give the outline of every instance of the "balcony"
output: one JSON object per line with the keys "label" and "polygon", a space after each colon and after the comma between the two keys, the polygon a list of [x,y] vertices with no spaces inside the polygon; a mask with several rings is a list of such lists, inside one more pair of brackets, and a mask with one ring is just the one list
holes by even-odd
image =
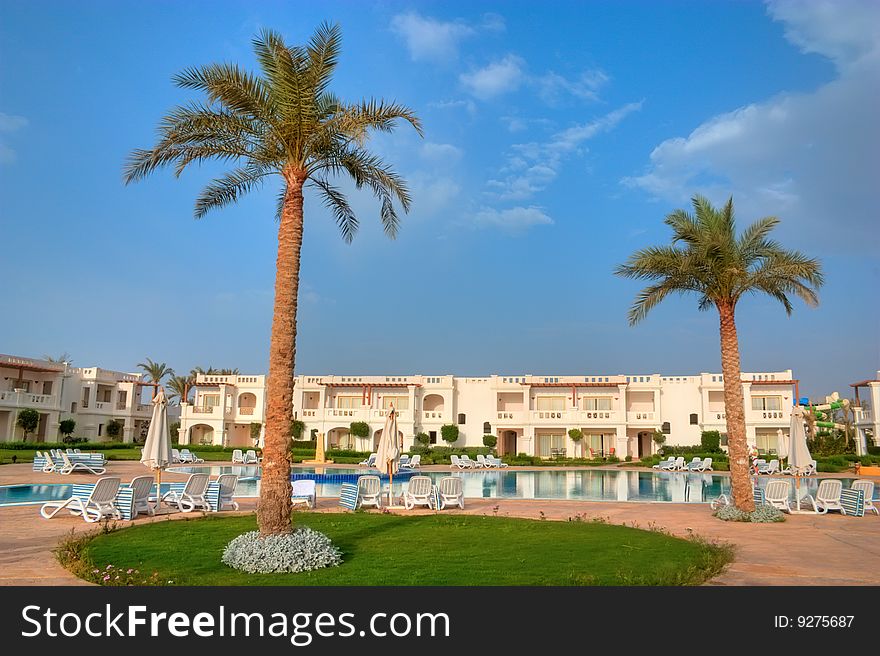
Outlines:
{"label": "balcony", "polygon": [[[325,417],[329,419],[334,418],[342,418],[352,420],[369,420],[369,408],[329,408],[325,410]],[[306,412],[309,412],[304,410],[304,417]]]}
{"label": "balcony", "polygon": [[57,397],[53,395],[36,394],[28,392],[11,390],[0,392],[0,406],[15,407],[26,407],[52,409],[57,406]]}
{"label": "balcony", "polygon": [[220,406],[212,406],[206,407],[192,406],[191,410],[193,414],[206,415],[219,415]]}
{"label": "balcony", "polygon": [[646,423],[651,424],[655,423],[658,415],[653,411],[628,411],[626,414],[628,424],[635,424]]}
{"label": "balcony", "polygon": [[124,410],[128,407],[126,402],[124,401],[119,401],[121,402],[117,402],[116,407],[117,410]]}
{"label": "balcony", "polygon": [[511,424],[521,425],[525,424],[526,418],[526,412],[519,410],[513,411],[497,411],[497,422],[500,424],[510,425]]}
{"label": "balcony", "polygon": [[447,418],[443,411],[424,411],[421,413],[422,423],[437,423],[445,421]]}
{"label": "balcony", "polygon": [[565,423],[574,419],[577,411],[538,411],[531,411],[530,416],[533,424],[538,423],[546,424],[547,423],[556,424],[561,423]]}
{"label": "balcony", "polygon": [[577,411],[577,419],[582,422],[591,423],[610,423],[617,422],[619,418],[619,413],[616,411],[603,410],[591,411]]}
{"label": "balcony", "polygon": [[789,414],[782,411],[776,410],[752,410],[746,414],[747,422],[759,424],[762,423],[768,423],[777,424],[787,422],[789,421]]}

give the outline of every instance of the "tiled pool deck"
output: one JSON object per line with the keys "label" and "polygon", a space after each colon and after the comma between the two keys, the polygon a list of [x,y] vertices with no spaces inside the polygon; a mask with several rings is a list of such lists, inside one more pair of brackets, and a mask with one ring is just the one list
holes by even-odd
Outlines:
{"label": "tiled pool deck", "polygon": [[[693,533],[707,539],[729,542],[736,546],[736,558],[724,573],[709,583],[717,585],[880,585],[880,517],[871,514],[862,518],[845,517],[838,514],[789,516],[782,524],[760,525],[724,522],[714,519],[706,505],[691,504],[637,503],[487,499],[468,499],[465,511],[449,510],[443,512],[563,520],[579,515],[592,518],[601,517],[611,523],[642,527],[658,527],[681,537]],[[41,519],[37,506],[0,507],[0,585],[88,585],[63,569],[54,559],[52,551],[58,541],[72,530],[86,531],[95,529],[79,518],[60,514],[52,520]],[[95,481],[95,476],[34,473],[28,464],[0,466],[0,485],[32,483],[69,483]],[[125,481],[145,472],[139,462],[113,461],[108,464],[107,475],[119,476]],[[337,499],[319,499],[318,511],[338,512]],[[137,523],[173,519],[177,513],[154,519],[141,515]],[[255,507],[255,499],[244,499],[241,512],[251,512]],[[162,481],[183,481],[187,475],[166,473]],[[445,466],[425,468],[448,471]],[[423,510],[399,512],[427,512]]]}

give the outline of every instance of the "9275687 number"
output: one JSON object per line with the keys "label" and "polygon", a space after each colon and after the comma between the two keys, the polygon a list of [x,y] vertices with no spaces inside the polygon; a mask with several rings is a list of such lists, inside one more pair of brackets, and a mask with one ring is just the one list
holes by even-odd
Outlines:
{"label": "9275687 number", "polygon": [[796,622],[797,628],[849,628],[854,620],[854,616],[835,616],[813,615],[807,616],[798,616]]}

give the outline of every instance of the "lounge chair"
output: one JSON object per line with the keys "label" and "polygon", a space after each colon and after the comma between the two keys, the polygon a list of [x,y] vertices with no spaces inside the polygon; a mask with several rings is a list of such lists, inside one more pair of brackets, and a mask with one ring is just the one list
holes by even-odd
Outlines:
{"label": "lounge chair", "polygon": [[759,466],[758,473],[762,475],[771,475],[780,473],[779,466],[779,459],[771,459],[769,462],[762,466]]}
{"label": "lounge chair", "polygon": [[690,462],[685,465],[685,470],[691,472],[698,471],[702,471],[702,459],[699,457],[694,457]]}
{"label": "lounge chair", "polygon": [[369,467],[373,467],[375,465],[375,461],[378,453],[370,453],[368,457],[364,460],[358,463],[359,466]]}
{"label": "lounge chair", "polygon": [[205,461],[187,449],[182,449],[180,452],[180,458],[181,462],[190,463],[201,463]]}
{"label": "lounge chair", "polygon": [[875,483],[869,480],[856,480],[851,484],[850,488],[854,490],[862,490],[864,493],[864,507],[865,511],[871,511],[880,516],[880,511],[873,502],[873,498]]}
{"label": "lounge chair", "polygon": [[292,496],[291,500],[294,505],[304,503],[310,509],[316,507],[316,482],[312,479],[301,479],[292,482]]}
{"label": "lounge chair", "polygon": [[341,485],[339,505],[348,510],[356,511],[359,502],[358,485],[348,483],[344,483]]}
{"label": "lounge chair", "polygon": [[409,510],[413,508],[417,505],[422,505],[430,508],[432,504],[432,490],[433,486],[432,479],[426,476],[413,476],[409,481],[403,495],[404,507]]}
{"label": "lounge chair", "polygon": [[380,477],[373,475],[366,475],[358,477],[358,490],[359,504],[361,507],[369,505],[373,506],[377,508],[381,507],[381,503],[380,499],[381,493]]}
{"label": "lounge chair", "polygon": [[714,471],[712,465],[713,461],[711,457],[708,457],[703,459],[702,463],[698,470],[698,471],[703,472],[710,472]]}
{"label": "lounge chair", "polygon": [[825,479],[820,482],[815,497],[804,497],[814,500],[814,505],[818,513],[824,514],[831,510],[839,510],[843,514],[847,514],[841,504],[842,481],[835,479]]}
{"label": "lounge chair", "polygon": [[41,472],[48,473],[54,473],[59,471],[61,467],[60,461],[56,462],[48,450],[47,452],[44,453],[44,459],[45,461]]}
{"label": "lounge chair", "polygon": [[400,466],[401,469],[405,469],[412,470],[420,468],[420,462],[421,456],[420,454],[416,454],[405,463],[401,463]]}
{"label": "lounge chair", "polygon": [[483,454],[478,454],[476,457],[476,462],[478,467],[486,468],[491,466],[487,461]]}
{"label": "lounge chair", "polygon": [[103,467],[93,467],[81,461],[72,461],[66,452],[61,452],[61,456],[63,464],[58,471],[63,475],[67,475],[77,471],[86,471],[92,474],[99,475],[103,475],[107,470]]}
{"label": "lounge chair", "polygon": [[234,510],[239,510],[239,504],[234,500],[233,495],[239,478],[237,474],[227,473],[219,476],[216,482],[219,488],[218,505],[217,510],[222,511],[225,506],[230,506]]}
{"label": "lounge chair", "polygon": [[409,466],[410,456],[407,454],[402,454],[399,458],[398,463],[398,467],[404,467],[404,468]]}
{"label": "lounge chair", "polygon": [[152,491],[154,480],[153,476],[148,475],[144,476],[135,477],[127,486],[132,489],[132,515],[135,516],[140,513],[143,512],[152,517],[155,513],[154,507],[150,502],[150,496]]}
{"label": "lounge chair", "polygon": [[464,463],[465,467],[473,469],[483,466],[478,464],[478,463],[470,459],[468,455],[464,454],[464,455],[460,456],[460,462]]}
{"label": "lounge chair", "polygon": [[680,456],[674,460],[671,466],[666,469],[672,471],[679,471],[686,470],[687,466],[685,462],[684,457]]}
{"label": "lounge chair", "polygon": [[238,449],[234,449],[232,454],[232,458],[231,460],[232,464],[245,464],[244,456],[242,450]]}
{"label": "lounge chair", "polygon": [[46,502],[40,509],[40,514],[45,518],[50,519],[63,509],[67,509],[74,515],[78,514],[82,515],[86,522],[92,523],[100,521],[105,515],[120,518],[121,514],[114,503],[120,484],[120,479],[116,477],[106,477],[98,480],[94,486],[75,486],[71,497],[63,501]]}
{"label": "lounge chair", "polygon": [[172,488],[161,497],[162,501],[175,506],[182,512],[190,512],[201,506],[204,510],[210,510],[206,495],[209,478],[209,474],[191,474],[186,483],[182,487],[178,484],[172,484]]}
{"label": "lounge chair", "polygon": [[495,457],[487,456],[486,461],[490,464],[492,468],[505,468],[509,467],[508,463],[504,463],[500,458]]}
{"label": "lounge chair", "polygon": [[255,465],[259,463],[259,459],[258,458],[255,450],[247,450],[244,456],[243,464],[248,465]]}
{"label": "lounge chair", "polygon": [[791,484],[789,480],[772,480],[768,481],[764,489],[764,498],[766,504],[783,511],[791,512],[790,502]]}
{"label": "lounge chair", "polygon": [[456,454],[451,454],[450,457],[451,463],[449,468],[456,467],[459,469],[464,469],[470,466],[463,462],[461,458]]}
{"label": "lounge chair", "polygon": [[172,463],[180,463],[182,462],[180,454],[180,451],[177,449],[172,449]]}
{"label": "lounge chair", "polygon": [[670,456],[665,460],[661,460],[656,464],[651,467],[654,469],[665,469],[670,467],[674,464],[675,460],[675,456]]}
{"label": "lounge chair", "polygon": [[455,505],[464,510],[464,500],[462,479],[458,477],[444,477],[439,482],[440,509],[444,509],[448,506]]}

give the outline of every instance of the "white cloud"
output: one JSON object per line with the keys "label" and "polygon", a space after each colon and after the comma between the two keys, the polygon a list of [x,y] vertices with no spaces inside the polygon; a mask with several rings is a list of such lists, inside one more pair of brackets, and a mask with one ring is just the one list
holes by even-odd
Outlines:
{"label": "white cloud", "polygon": [[553,225],[553,220],[539,207],[532,206],[528,207],[517,207],[501,210],[485,207],[472,215],[473,224],[479,227],[492,228],[498,228],[513,233],[520,233],[533,226],[540,225]]}
{"label": "white cloud", "polygon": [[525,63],[523,59],[513,54],[509,54],[501,59],[493,62],[482,68],[477,69],[459,76],[460,81],[467,91],[479,99],[486,100],[507,92],[516,90],[523,83],[525,76],[524,67]]}
{"label": "white cloud", "polygon": [[784,22],[786,37],[804,52],[820,53],[834,61],[839,76],[811,93],[785,93],[708,119],[685,137],[668,138],[653,150],[646,173],[622,180],[625,184],[643,189],[660,198],[683,205],[693,193],[703,193],[717,202],[732,194],[740,216],[752,219],[773,213],[784,220],[780,230],[799,234],[805,243],[826,233],[830,224],[836,226],[840,247],[849,249],[877,244],[874,191],[880,175],[880,128],[876,116],[877,99],[880,95],[880,3],[776,2],[769,5],[770,15]]}
{"label": "white cloud", "polygon": [[599,90],[611,79],[602,71],[597,69],[583,72],[576,79],[570,80],[550,70],[543,75],[535,78],[533,82],[536,86],[540,97],[549,104],[556,104],[567,94],[584,101],[595,102],[599,100]]}
{"label": "white cloud", "polygon": [[425,17],[415,12],[410,12],[394,16],[391,22],[391,30],[403,38],[409,50],[412,60],[417,61],[423,60],[438,61],[457,59],[459,42],[463,39],[474,34],[475,30],[471,27],[461,22],[443,22],[429,17]]}
{"label": "white cloud", "polygon": [[434,101],[428,102],[428,107],[440,109],[456,109],[461,108],[466,110],[472,114],[476,111],[476,104],[471,100],[460,100]]}
{"label": "white cloud", "polygon": [[430,142],[425,142],[420,149],[420,153],[421,157],[429,161],[437,163],[446,164],[452,163],[460,159],[463,153],[461,149],[451,144],[441,144]]}
{"label": "white cloud", "polygon": [[[7,133],[15,132],[27,126],[29,121],[24,117],[0,112],[0,132]],[[8,164],[13,163],[16,159],[16,151],[5,143],[0,142],[0,164]]]}
{"label": "white cloud", "polygon": [[491,32],[502,32],[506,30],[506,23],[504,17],[496,13],[488,12],[483,15],[481,25],[482,29]]}
{"label": "white cloud", "polygon": [[546,188],[557,175],[565,158],[580,151],[586,142],[601,133],[611,131],[628,115],[641,109],[642,101],[625,105],[587,123],[573,126],[554,135],[547,142],[531,142],[512,145],[505,165],[499,172],[506,175],[499,179],[492,179],[487,183],[488,195],[499,200],[522,200],[530,197]]}
{"label": "white cloud", "polygon": [[461,193],[461,187],[455,180],[447,176],[439,176],[422,172],[410,175],[413,203],[411,214],[415,217],[425,218],[435,216],[446,210],[459,201]]}

